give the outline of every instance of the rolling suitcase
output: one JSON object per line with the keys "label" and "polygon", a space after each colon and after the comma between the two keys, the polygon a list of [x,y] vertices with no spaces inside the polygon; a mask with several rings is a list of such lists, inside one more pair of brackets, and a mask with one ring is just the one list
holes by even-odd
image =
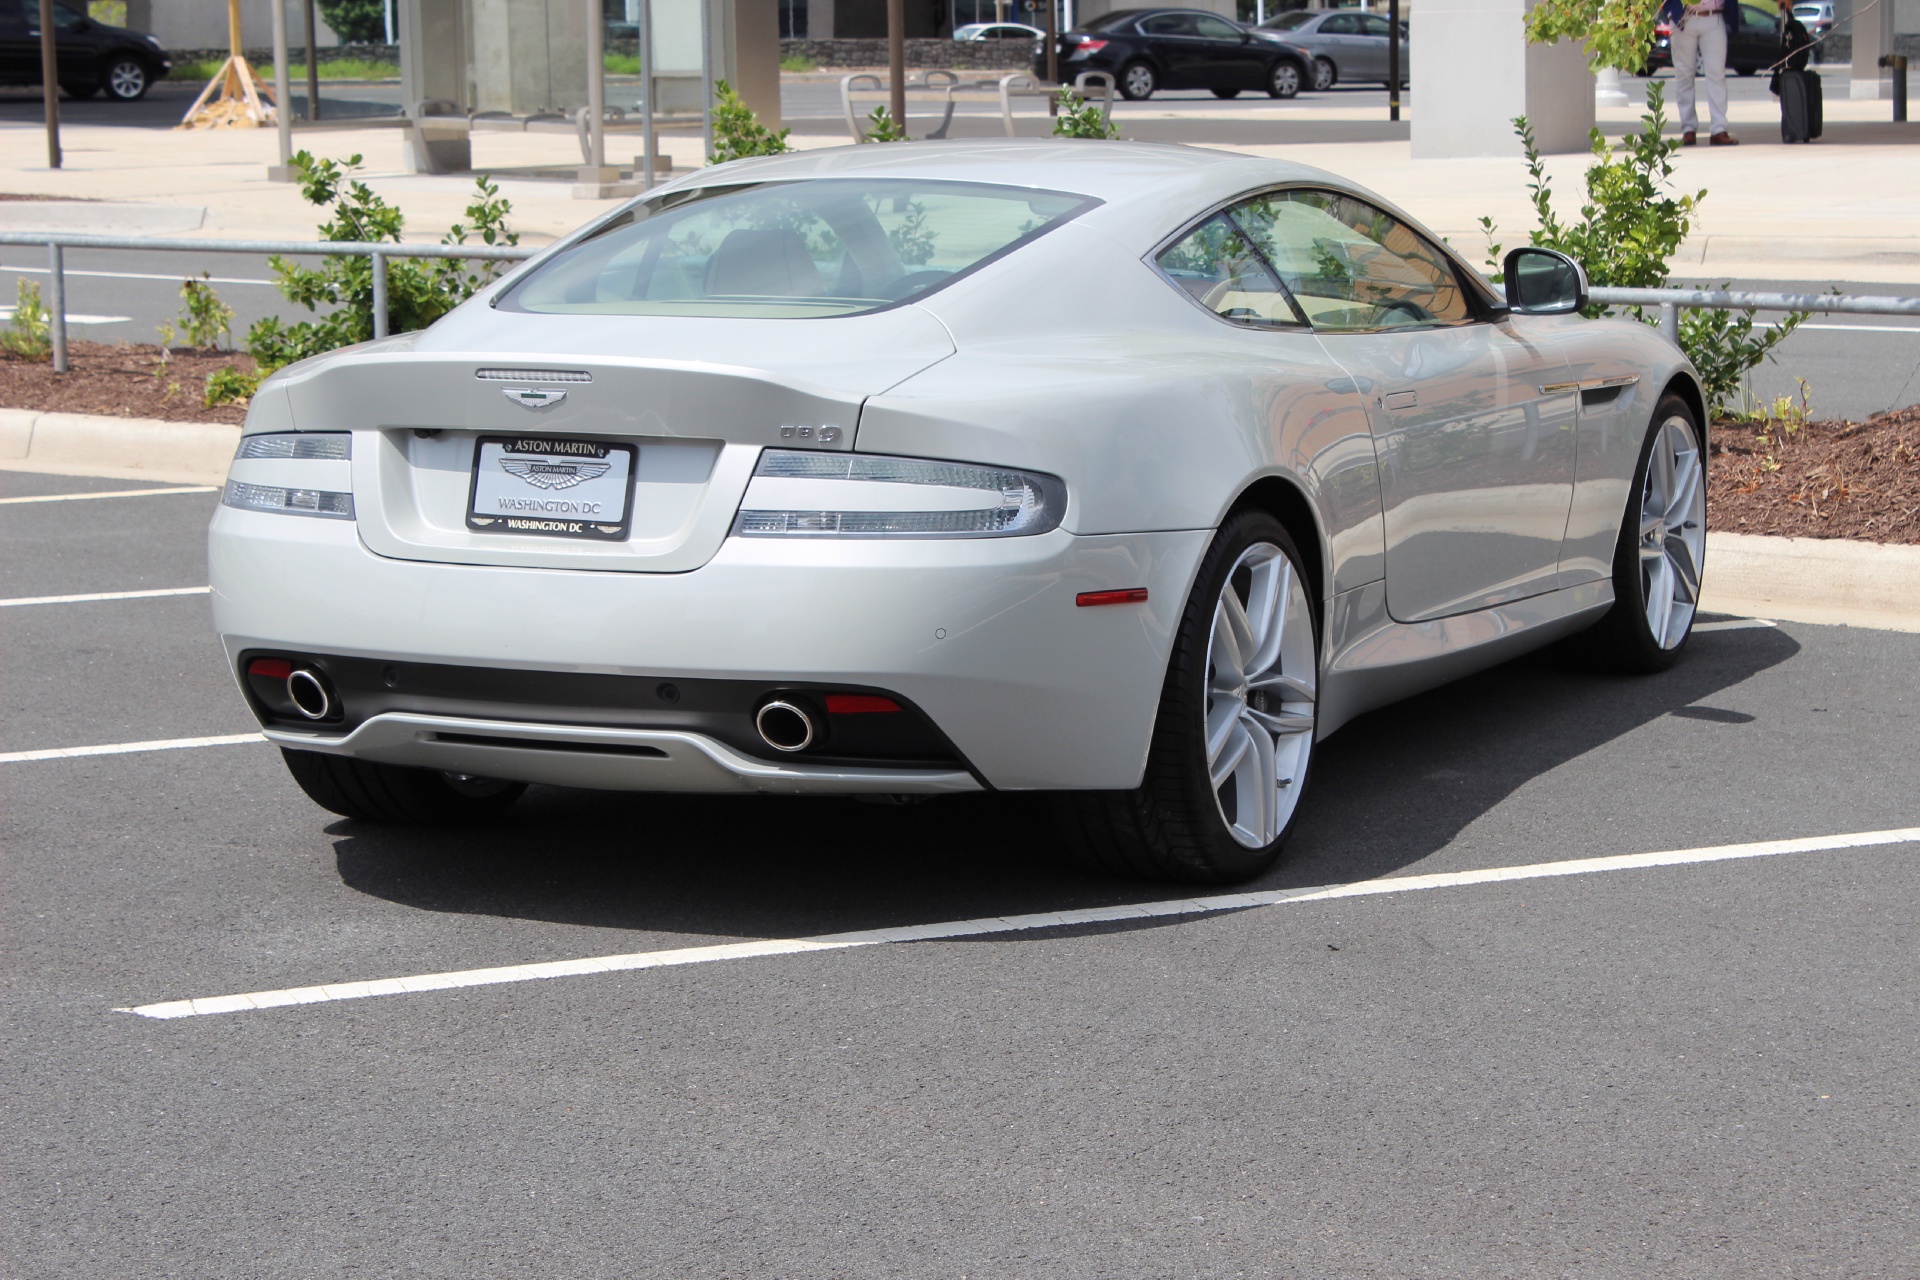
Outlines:
{"label": "rolling suitcase", "polygon": [[1817,74],[1809,70],[1779,72],[1780,105],[1782,114],[1781,133],[1783,143],[1804,143],[1820,137],[1823,129],[1823,105],[1821,83]]}

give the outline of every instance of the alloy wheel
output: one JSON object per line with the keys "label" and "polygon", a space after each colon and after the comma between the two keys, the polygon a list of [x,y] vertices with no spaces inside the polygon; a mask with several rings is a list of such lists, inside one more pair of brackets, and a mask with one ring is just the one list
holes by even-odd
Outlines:
{"label": "alloy wheel", "polygon": [[1333,63],[1325,58],[1315,58],[1313,88],[1316,92],[1323,92],[1331,89],[1336,81],[1337,72]]}
{"label": "alloy wheel", "polygon": [[1299,801],[1313,743],[1317,689],[1317,649],[1306,588],[1288,555],[1275,544],[1261,541],[1244,550],[1225,579],[1215,610],[1209,640],[1203,733],[1209,781],[1222,818],[1235,842],[1257,850],[1273,843],[1286,828]]}
{"label": "alloy wheel", "polygon": [[132,101],[141,97],[147,89],[148,77],[144,67],[135,59],[120,59],[110,67],[106,80],[109,92],[114,98],[124,101]]}
{"label": "alloy wheel", "polygon": [[1299,92],[1302,78],[1298,67],[1290,61],[1284,61],[1275,65],[1270,75],[1270,95],[1279,98],[1292,98]]}
{"label": "alloy wheel", "polygon": [[1157,87],[1156,78],[1151,68],[1143,64],[1135,64],[1125,70],[1122,87],[1124,96],[1133,100],[1142,100],[1150,97]]}
{"label": "alloy wheel", "polygon": [[1688,420],[1674,415],[1661,424],[1648,461],[1641,505],[1639,548],[1642,601],[1650,634],[1660,650],[1674,649],[1685,639],[1697,605],[1705,545],[1705,478],[1698,440]]}

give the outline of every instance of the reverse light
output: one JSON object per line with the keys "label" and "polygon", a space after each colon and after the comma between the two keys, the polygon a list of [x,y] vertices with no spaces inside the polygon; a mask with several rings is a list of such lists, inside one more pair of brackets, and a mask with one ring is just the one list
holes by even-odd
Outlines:
{"label": "reverse light", "polygon": [[1059,526],[1065,507],[1065,486],[1053,476],[980,465],[884,456],[768,449],[761,456],[731,533],[745,537],[964,538],[1023,536],[1047,532]]}
{"label": "reverse light", "polygon": [[[301,487],[259,484],[230,478],[221,503],[237,509],[353,520],[354,508],[351,492],[318,487],[328,481],[338,484],[347,479],[344,468],[320,466],[309,470],[301,466],[293,469],[271,468],[263,478],[309,478],[318,483]],[[351,434],[346,432],[257,434],[243,437],[235,453],[235,463],[255,461],[345,462],[351,459]]]}
{"label": "reverse light", "polygon": [[313,433],[292,433],[258,434],[242,438],[235,459],[305,459],[348,460],[351,456],[351,434],[343,432]]}
{"label": "reverse light", "polygon": [[288,488],[229,481],[222,500],[224,505],[244,510],[345,519],[354,519],[353,495],[349,492]]}

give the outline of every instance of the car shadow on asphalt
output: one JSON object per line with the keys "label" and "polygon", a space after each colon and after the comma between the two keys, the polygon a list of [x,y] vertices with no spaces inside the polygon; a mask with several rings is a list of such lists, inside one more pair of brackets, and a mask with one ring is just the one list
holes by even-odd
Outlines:
{"label": "car shadow on asphalt", "polygon": [[[897,807],[836,799],[672,797],[535,787],[509,815],[480,827],[433,831],[338,821],[331,826],[340,877],[353,890],[413,908],[694,937],[784,937],[1175,898],[1223,890],[1095,877],[1062,863],[1046,799],[1020,794],[959,796]],[[1795,655],[1801,646],[1780,630],[1758,628],[1700,635],[1677,668],[1653,678],[1594,674],[1558,650],[1547,650],[1363,717],[1321,745],[1306,811],[1281,864],[1249,888],[1273,889],[1349,882],[1393,874],[1433,854],[1526,783],[1661,717],[1681,713]],[[1578,856],[1578,849],[1554,849],[1540,858]],[[1143,921],[1114,927],[1156,927],[1169,921]]]}

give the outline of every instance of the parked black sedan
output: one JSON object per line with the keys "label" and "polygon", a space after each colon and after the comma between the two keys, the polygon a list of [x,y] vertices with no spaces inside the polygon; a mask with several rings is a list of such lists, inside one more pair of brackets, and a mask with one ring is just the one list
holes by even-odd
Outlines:
{"label": "parked black sedan", "polygon": [[[85,98],[102,91],[113,100],[132,102],[144,97],[151,85],[168,74],[172,67],[166,51],[152,36],[99,22],[78,10],[56,2],[53,7],[60,87],[72,97]],[[0,85],[38,85],[41,81],[39,0],[0,0]]]}
{"label": "parked black sedan", "polygon": [[[1220,98],[1231,98],[1246,90],[1263,91],[1276,98],[1291,98],[1311,83],[1312,55],[1269,32],[1256,32],[1208,11],[1180,9],[1135,9],[1110,12],[1059,36],[1059,75],[1069,83],[1084,70],[1114,74],[1119,93],[1129,100],[1144,100],[1160,89],[1208,89]],[[1044,42],[1036,49],[1035,76],[1046,75]]]}

